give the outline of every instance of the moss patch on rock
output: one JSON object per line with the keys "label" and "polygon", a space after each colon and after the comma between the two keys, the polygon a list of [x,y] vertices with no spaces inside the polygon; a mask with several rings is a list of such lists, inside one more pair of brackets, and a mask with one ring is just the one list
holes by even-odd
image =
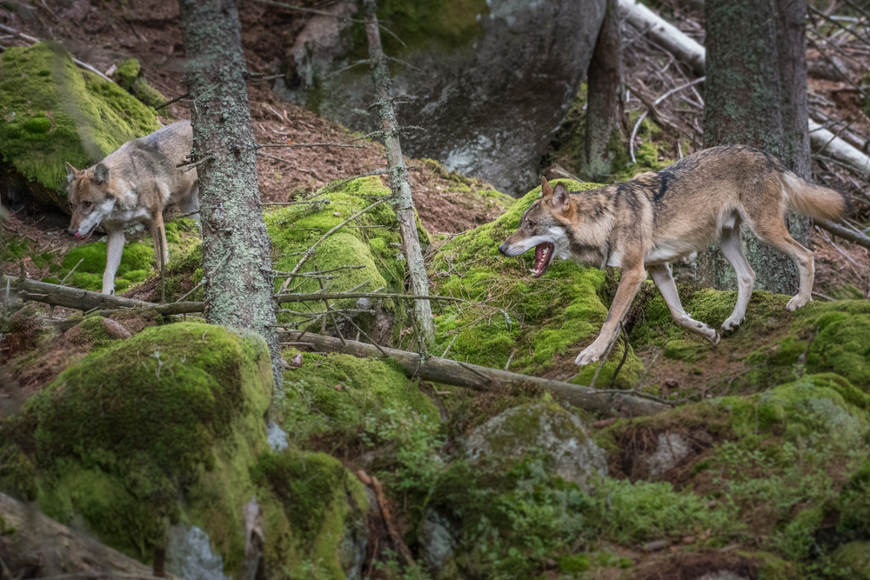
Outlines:
{"label": "moss patch on rock", "polygon": [[[327,274],[331,278],[319,280],[328,291],[339,292],[354,289],[359,292],[390,291],[404,291],[405,268],[394,210],[387,201],[383,201],[329,237],[317,247],[301,269],[301,273],[313,273],[316,269]],[[319,203],[293,205],[265,213],[266,226],[274,246],[274,266],[278,271],[291,272],[304,253],[328,231],[376,201],[385,199],[392,194],[381,182],[379,177],[373,176],[327,186],[315,198]],[[288,287],[294,292],[302,293],[319,291],[321,287],[317,279],[296,277]],[[291,308],[297,312],[322,311],[324,305],[317,303],[298,303]],[[347,299],[333,303],[337,308],[353,307],[357,300]],[[428,235],[418,222],[418,234],[423,244],[429,243]],[[286,321],[299,321],[305,319],[284,314],[279,317]],[[276,290],[283,281],[280,275],[276,281]],[[385,302],[386,307],[393,308],[390,303]]]}
{"label": "moss patch on rock", "polygon": [[150,107],[157,107],[164,104],[167,100],[160,92],[149,84],[142,75],[141,71],[141,67],[137,59],[131,58],[119,64],[114,76],[118,84],[134,96],[141,102]]}
{"label": "moss patch on rock", "polygon": [[369,501],[365,486],[336,459],[326,454],[287,450],[280,453],[265,453],[252,470],[252,478],[267,493],[266,500],[271,508],[266,519],[265,536],[280,540],[267,543],[265,556],[267,569],[274,571],[276,578],[307,578],[340,579],[346,578],[350,570],[360,568],[365,556],[365,541]]}
{"label": "moss patch on rock", "polygon": [[239,568],[244,550],[241,509],[254,492],[246,473],[265,444],[265,429],[262,419],[271,397],[271,363],[263,340],[253,335],[238,335],[223,328],[199,323],[180,323],[161,327],[153,327],[88,356],[62,373],[52,384],[29,400],[17,424],[33,426],[32,434],[20,441],[23,450],[31,450],[39,470],[37,498],[44,512],[66,523],[77,515],[82,517],[91,531],[107,543],[139,558],[150,559],[154,546],[161,546],[168,524],[188,520],[208,531],[230,571]]}
{"label": "moss patch on rock", "polygon": [[45,201],[65,208],[66,173],[64,167],[65,160],[82,169],[99,160],[128,140],[154,131],[160,127],[155,113],[117,85],[76,67],[69,54],[57,44],[39,43],[29,48],[13,47],[6,50],[0,58],[0,116],[4,121],[0,126],[0,153],[5,161],[37,186],[33,192]]}
{"label": "moss patch on rock", "polygon": [[[534,279],[528,272],[534,257],[531,252],[518,258],[504,258],[496,249],[518,225],[522,214],[540,194],[539,186],[519,200],[498,220],[457,236],[444,245],[434,257],[429,268],[437,293],[465,298],[476,303],[442,305],[436,322],[437,338],[442,349],[451,344],[450,357],[502,369],[511,357],[511,371],[535,373],[562,364],[567,366],[578,352],[596,336],[608,311],[600,295],[604,290],[606,273],[598,269],[579,266],[573,262],[555,261],[541,278]],[[631,385],[643,367],[630,349],[627,359],[617,378],[617,385]],[[623,347],[621,342],[613,351],[600,378],[604,382],[620,362]],[[580,382],[590,379],[598,365],[588,365],[576,379]],[[594,186],[565,180],[570,191],[588,189]]]}

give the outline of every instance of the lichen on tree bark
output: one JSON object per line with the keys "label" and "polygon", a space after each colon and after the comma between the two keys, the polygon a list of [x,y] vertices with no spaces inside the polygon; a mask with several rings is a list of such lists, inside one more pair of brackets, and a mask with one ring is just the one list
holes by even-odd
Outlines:
{"label": "lichen on tree bark", "polygon": [[246,68],[241,48],[238,10],[234,0],[182,0],[180,4],[186,56],[186,80],[193,103],[194,157],[198,163],[200,202],[203,237],[203,269],[205,280],[206,319],[211,323],[254,330],[266,339],[272,360],[276,391],[281,388],[281,359],[276,330],[276,307],[273,296],[274,275],[271,263],[271,242],[266,232],[256,173],[256,153],[244,77]]}

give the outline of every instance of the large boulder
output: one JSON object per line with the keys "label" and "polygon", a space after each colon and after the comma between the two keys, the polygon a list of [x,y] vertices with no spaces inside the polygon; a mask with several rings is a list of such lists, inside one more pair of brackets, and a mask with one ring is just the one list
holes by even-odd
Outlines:
{"label": "large boulder", "polygon": [[[530,2],[511,0],[440,0],[431,2],[395,1],[379,2],[379,18],[388,31],[381,34],[386,53],[401,60],[392,71],[400,123],[423,128],[403,135],[403,146],[410,155],[437,158],[450,169],[486,179],[503,191],[519,195],[535,182],[540,158],[574,97],[588,65],[604,12],[605,0]],[[374,98],[368,67],[353,65],[365,57],[367,48],[361,23],[329,16],[312,17],[287,54],[285,76],[276,84],[281,95],[355,129],[373,130],[379,125],[369,106]],[[354,2],[340,2],[332,9],[345,16],[354,14]]]}
{"label": "large boulder", "polygon": [[0,60],[0,154],[4,165],[1,180],[8,184],[3,188],[4,203],[23,202],[29,194],[40,203],[66,208],[65,197],[66,182],[65,160],[77,167],[85,167],[101,159],[128,140],[153,132],[160,127],[155,111],[143,104],[121,87],[75,65],[69,53],[58,44],[39,43],[27,48],[15,47],[7,49]]}

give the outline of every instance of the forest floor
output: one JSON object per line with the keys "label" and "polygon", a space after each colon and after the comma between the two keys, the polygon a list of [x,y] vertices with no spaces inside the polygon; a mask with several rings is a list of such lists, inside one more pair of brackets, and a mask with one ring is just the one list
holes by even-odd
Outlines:
{"label": "forest floor", "polygon": [[[278,73],[280,60],[305,23],[306,14],[286,12],[251,1],[242,3],[240,12],[246,61],[253,80],[249,84],[250,111],[257,142],[293,146],[271,148],[258,159],[259,186],[263,204],[280,204],[309,195],[330,182],[373,172],[385,166],[383,147],[293,104],[280,101],[265,82],[255,80]],[[176,4],[154,0],[132,1],[126,3],[47,0],[13,10],[0,7],[0,23],[39,38],[56,40],[64,44],[76,57],[104,71],[126,58],[136,56],[149,83],[170,99],[184,95],[183,72],[184,52]],[[484,192],[490,188],[487,184],[444,171],[437,163],[408,159],[415,204],[429,233],[449,236],[494,220],[503,209],[482,196],[468,196],[467,189]],[[853,54],[831,66],[832,56],[816,46],[808,51],[812,108],[869,143],[870,121],[862,108],[862,92],[847,76],[870,70],[870,54]],[[817,263],[816,286],[818,300],[850,286],[870,298],[870,250],[833,238],[816,227],[811,242]],[[650,101],[689,78],[680,66],[639,34],[627,28],[625,65],[629,112],[642,108],[638,94]],[[644,382],[665,385],[664,397],[690,383],[696,384],[740,371],[752,345],[744,343],[732,349],[723,342],[714,363],[687,370],[687,365],[663,359],[653,364],[638,353],[651,370]],[[663,102],[659,113],[666,127],[653,137],[663,159],[675,159],[690,152],[677,147],[701,148],[699,95]],[[38,254],[61,256],[78,242],[66,234],[63,216],[13,214],[1,227],[32,242]],[[858,221],[865,223],[870,217],[870,187],[819,155],[814,163],[815,179],[850,195]],[[635,552],[623,554],[643,560],[637,574],[649,570],[649,577],[667,577],[667,565],[686,571],[692,562],[675,562],[673,553],[641,555]],[[41,364],[30,385],[42,384],[88,349],[77,349],[72,336],[63,354]],[[702,39],[703,29],[700,13],[682,10],[676,2],[661,3],[672,10],[667,16],[694,37]],[[3,264],[3,272],[38,279],[47,275],[45,264],[25,255],[19,262]],[[190,117],[189,103],[183,99],[167,107],[167,120]],[[699,569],[717,570],[716,558],[727,560],[732,556],[697,554]],[[569,356],[552,368],[573,369]],[[14,37],[0,41],[6,47],[26,42]],[[316,7],[330,3],[322,0],[309,0],[300,4]],[[838,67],[845,69],[847,78],[838,78]]]}

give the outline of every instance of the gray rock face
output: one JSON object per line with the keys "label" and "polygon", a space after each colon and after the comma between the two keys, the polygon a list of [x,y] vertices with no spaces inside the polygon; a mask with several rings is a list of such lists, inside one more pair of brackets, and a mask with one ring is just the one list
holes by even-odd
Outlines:
{"label": "gray rock face", "polygon": [[213,551],[211,545],[209,537],[203,530],[195,526],[185,526],[178,525],[170,527],[166,555],[166,569],[180,578],[188,580],[223,580],[227,578],[223,572],[223,564],[221,556]]}
{"label": "gray rock face", "polygon": [[646,458],[646,462],[650,478],[657,479],[670,470],[677,466],[679,463],[690,455],[692,451],[691,443],[684,437],[677,433],[660,433],[658,437],[656,451]]}
{"label": "gray rock face", "polygon": [[[422,128],[402,135],[405,154],[436,158],[451,169],[486,179],[501,190],[518,196],[537,183],[540,158],[574,97],[587,68],[604,12],[605,0],[479,0],[475,1],[437,0],[425,5],[408,0],[406,9],[402,2],[393,2],[384,19],[389,29],[409,46],[390,48],[391,34],[381,31],[387,54],[402,59],[392,70],[399,120],[404,125]],[[368,54],[360,25],[320,15],[312,19],[287,54],[286,75],[275,87],[286,99],[306,105],[322,115],[358,130],[373,130],[379,125],[371,108],[373,90],[367,65],[352,66]],[[345,16],[354,12],[353,2],[339,3],[334,9]]]}
{"label": "gray rock face", "polygon": [[541,403],[512,408],[491,419],[473,431],[466,444],[466,454],[471,461],[485,455],[495,454],[507,457],[519,457],[527,454],[543,452],[553,458],[556,475],[576,483],[583,489],[588,491],[590,487],[588,480],[594,474],[606,475],[608,470],[604,451],[588,438],[580,420],[572,414],[554,404]]}

